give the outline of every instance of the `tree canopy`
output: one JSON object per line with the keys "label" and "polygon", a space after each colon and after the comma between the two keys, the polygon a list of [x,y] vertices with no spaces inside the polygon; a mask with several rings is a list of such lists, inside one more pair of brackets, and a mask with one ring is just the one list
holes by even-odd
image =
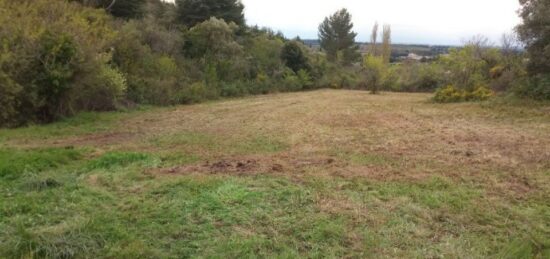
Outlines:
{"label": "tree canopy", "polygon": [[550,30],[548,29],[550,25],[550,1],[546,0],[520,0],[522,7],[520,11],[520,15],[523,19],[523,23],[517,27],[517,31],[521,39],[526,45],[530,58],[530,62],[528,69],[531,74],[550,73]]}
{"label": "tree canopy", "polygon": [[144,12],[143,8],[147,0],[73,0],[81,3],[85,5],[97,8],[104,8],[115,17],[126,18],[137,18],[142,16]]}
{"label": "tree canopy", "polygon": [[233,22],[238,25],[241,26],[245,24],[244,11],[244,6],[240,0],[175,0],[178,8],[178,21],[186,25],[190,28],[213,17],[220,19],[222,19],[228,23]]}
{"label": "tree canopy", "polygon": [[284,46],[282,50],[281,57],[287,67],[291,69],[296,73],[301,70],[308,70],[309,68],[308,59],[298,41],[288,41]]}
{"label": "tree canopy", "polygon": [[321,47],[326,53],[329,61],[340,61],[344,64],[349,64],[355,61],[359,58],[358,47],[355,42],[356,35],[358,34],[353,31],[353,24],[351,21],[351,14],[345,9],[341,9],[329,17],[325,18],[323,22],[319,26],[319,31],[318,35],[321,43]]}

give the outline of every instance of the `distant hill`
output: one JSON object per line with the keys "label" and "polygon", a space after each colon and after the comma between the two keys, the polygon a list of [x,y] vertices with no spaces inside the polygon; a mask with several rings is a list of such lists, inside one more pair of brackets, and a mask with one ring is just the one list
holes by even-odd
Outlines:
{"label": "distant hill", "polygon": [[[455,46],[436,45],[416,44],[392,44],[392,59],[398,59],[401,57],[405,57],[412,53],[420,56],[433,57],[444,54],[447,54],[451,48]],[[306,39],[301,41],[307,46],[314,49],[320,49],[320,41],[315,39]],[[370,48],[371,43],[359,42],[360,48],[360,53],[366,53]]]}

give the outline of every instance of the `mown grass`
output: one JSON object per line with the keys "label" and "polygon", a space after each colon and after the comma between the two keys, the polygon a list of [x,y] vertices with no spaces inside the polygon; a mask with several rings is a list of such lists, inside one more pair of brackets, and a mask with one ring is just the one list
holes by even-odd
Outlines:
{"label": "mown grass", "polygon": [[[230,129],[247,128],[243,131],[223,131],[215,123],[209,128],[188,118],[190,126],[166,133],[156,129],[149,135],[140,135],[131,143],[100,143],[95,146],[47,146],[36,148],[16,144],[31,136],[56,140],[79,134],[96,134],[96,130],[116,131],[125,128],[126,121],[117,122],[122,115],[97,115],[90,124],[73,125],[74,133],[69,130],[59,135],[57,126],[38,126],[33,129],[6,130],[1,133],[17,140],[0,147],[0,258],[186,258],[191,257],[226,258],[333,258],[337,257],[362,258],[550,258],[550,187],[550,169],[545,161],[526,158],[527,166],[503,166],[500,160],[474,160],[462,153],[453,152],[461,139],[449,150],[436,146],[433,156],[422,149],[408,154],[406,147],[391,147],[403,133],[396,133],[366,116],[368,128],[357,122],[350,123],[367,138],[373,129],[385,138],[381,141],[371,138],[364,142],[345,138],[350,128],[323,128],[313,120],[307,128],[301,124],[295,128],[291,121],[280,122],[276,115],[259,122],[233,124]],[[289,160],[277,174],[270,171],[233,173],[158,173],[161,169],[233,158],[263,158],[257,162]],[[337,103],[363,105],[354,93],[331,92]],[[428,119],[423,124],[433,119],[433,104],[416,102],[417,96],[409,96]],[[169,111],[123,114],[133,121],[152,113]],[[304,93],[302,109],[313,100],[311,96],[325,93]],[[533,136],[545,133],[548,126],[537,117],[540,124]],[[199,107],[207,112],[219,106],[214,103]],[[272,100],[278,105],[299,94]],[[285,132],[287,128],[303,130],[289,137]],[[260,124],[271,127],[269,131],[253,128]],[[511,124],[523,128],[524,118]],[[332,174],[347,169],[356,173]],[[412,127],[408,134],[414,138],[416,129]],[[247,104],[247,99],[228,102]],[[384,173],[393,174],[392,178],[383,178]],[[435,137],[431,145],[441,145]],[[335,161],[326,163],[326,157],[331,157]],[[372,178],[369,170],[378,170]],[[432,147],[414,142],[425,149]]]}
{"label": "mown grass", "polygon": [[[295,183],[288,179],[268,176],[243,177],[205,176],[185,176],[173,178],[142,176],[140,160],[132,163],[107,163],[114,166],[98,167],[84,174],[67,169],[55,174],[48,173],[48,178],[57,184],[43,188],[21,188],[35,182],[35,178],[27,176],[2,186],[4,201],[1,212],[1,254],[8,257],[23,257],[27,256],[60,258],[88,256],[103,257],[189,257],[196,256],[217,257],[222,255],[235,258],[280,256],[285,257],[365,257],[379,255],[395,257],[482,257],[492,255],[503,248],[509,258],[541,256],[548,253],[549,244],[547,238],[548,206],[543,204],[522,204],[510,205],[503,201],[490,201],[484,198],[484,192],[474,186],[452,184],[449,180],[436,178],[417,183],[384,183],[361,180],[312,179],[302,183]],[[97,175],[109,180],[98,181]],[[95,175],[95,182],[90,183],[90,177]]]}
{"label": "mown grass", "polygon": [[266,154],[279,152],[286,149],[287,145],[274,137],[261,135],[255,136],[238,137],[232,136],[225,136],[196,132],[182,132],[180,133],[156,137],[148,141],[157,148],[186,150],[190,153],[195,152],[199,150],[211,154],[219,153],[235,155],[258,154]]}

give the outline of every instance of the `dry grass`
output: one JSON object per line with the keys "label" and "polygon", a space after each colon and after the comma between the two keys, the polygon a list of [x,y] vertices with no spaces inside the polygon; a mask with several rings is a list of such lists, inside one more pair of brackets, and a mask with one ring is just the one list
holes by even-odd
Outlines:
{"label": "dry grass", "polygon": [[[314,92],[257,97],[150,111],[123,119],[107,131],[68,137],[50,138],[45,140],[11,139],[7,141],[7,146],[91,146],[106,150],[123,150],[194,154],[202,159],[196,165],[183,167],[179,171],[216,171],[203,164],[228,161],[236,164],[253,160],[254,165],[240,170],[218,168],[217,173],[228,171],[251,171],[260,172],[281,171],[294,175],[313,171],[320,175],[363,176],[376,179],[411,180],[440,176],[461,180],[474,180],[498,188],[512,188],[522,193],[539,186],[525,179],[525,173],[547,169],[550,163],[550,119],[550,112],[543,112],[534,117],[525,118],[520,114],[529,112],[513,106],[506,113],[472,103],[444,105],[429,103],[429,95],[386,93],[376,97],[365,92],[324,90]],[[266,148],[261,145],[273,145]]]}

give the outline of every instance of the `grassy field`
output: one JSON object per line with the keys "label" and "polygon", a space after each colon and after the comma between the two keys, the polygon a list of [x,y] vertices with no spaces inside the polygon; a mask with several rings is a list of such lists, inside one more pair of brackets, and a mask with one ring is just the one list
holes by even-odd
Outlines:
{"label": "grassy field", "polygon": [[430,95],[385,93],[377,96],[357,91],[324,90],[312,92],[273,95],[167,108],[149,108],[138,111],[81,115],[55,124],[0,131],[0,258],[72,258],[172,258],[199,257],[230,258],[268,257],[429,258],[550,258],[550,105],[498,103],[434,104],[429,101]]}

